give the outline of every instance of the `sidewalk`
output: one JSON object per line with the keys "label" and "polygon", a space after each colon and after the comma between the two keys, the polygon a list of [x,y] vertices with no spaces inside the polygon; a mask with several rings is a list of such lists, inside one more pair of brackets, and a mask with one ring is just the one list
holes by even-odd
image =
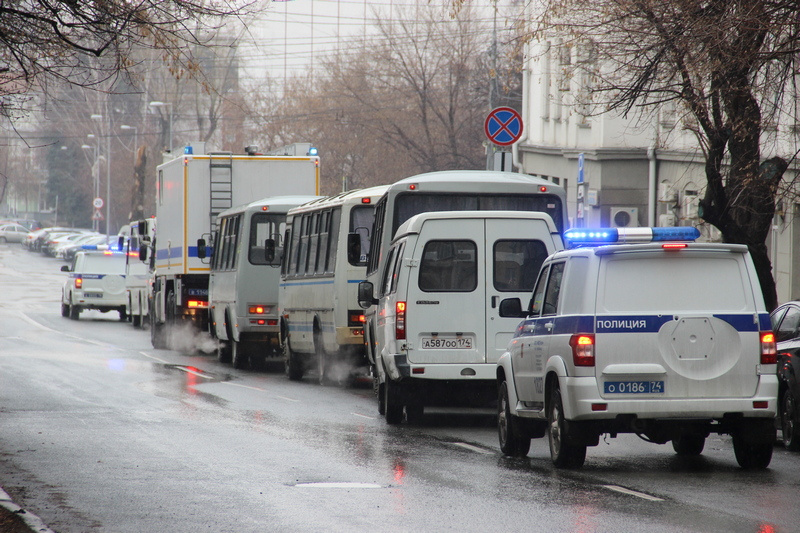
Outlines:
{"label": "sidewalk", "polygon": [[28,512],[16,505],[5,491],[0,488],[0,532],[5,533],[55,533],[44,524],[39,517]]}

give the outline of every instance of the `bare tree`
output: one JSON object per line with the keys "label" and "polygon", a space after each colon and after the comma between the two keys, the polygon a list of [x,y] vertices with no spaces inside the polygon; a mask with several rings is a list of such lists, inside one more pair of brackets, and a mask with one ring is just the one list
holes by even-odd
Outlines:
{"label": "bare tree", "polygon": [[[590,43],[596,58],[592,68],[594,83],[590,98],[604,110],[647,113],[670,101],[685,110],[685,124],[693,128],[704,155],[707,186],[700,204],[699,216],[719,229],[726,242],[747,244],[754,259],[767,307],[772,310],[778,302],[765,242],[775,210],[775,198],[788,161],[778,156],[761,161],[765,115],[778,116],[788,107],[783,100],[797,71],[800,4],[795,0],[745,0],[734,2],[722,0],[540,0],[531,36],[539,38],[554,34],[578,44]],[[586,61],[574,68],[587,68]]]}
{"label": "bare tree", "polygon": [[106,90],[121,73],[133,71],[138,61],[132,51],[138,47],[152,48],[168,66],[170,73],[177,77],[198,73],[198,65],[191,52],[195,45],[202,45],[200,31],[221,25],[227,17],[245,15],[257,6],[257,0],[211,0],[200,2],[189,0],[154,0],[87,2],[68,0],[33,0],[26,2],[0,2],[0,97],[0,115],[16,116],[24,98],[34,87],[47,92],[47,87],[54,82]]}

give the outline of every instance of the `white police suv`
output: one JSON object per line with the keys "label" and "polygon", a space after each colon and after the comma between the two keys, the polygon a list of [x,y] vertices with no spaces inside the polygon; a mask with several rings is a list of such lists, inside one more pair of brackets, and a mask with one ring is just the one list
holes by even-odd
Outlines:
{"label": "white police suv", "polygon": [[126,281],[126,257],[124,252],[104,251],[86,251],[77,253],[71,265],[64,265],[60,270],[70,273],[62,289],[61,315],[78,321],[82,309],[94,309],[102,312],[117,311],[121,320],[127,319],[126,306],[127,302]]}
{"label": "white police suv", "polygon": [[513,456],[528,455],[531,439],[547,436],[553,463],[558,467],[582,467],[588,446],[597,445],[602,434],[635,433],[647,441],[662,444],[670,442],[679,455],[700,455],[709,433],[731,434],[736,458],[742,468],[765,468],[770,464],[776,432],[774,424],[778,391],[775,342],[754,267],[746,246],[694,242],[700,233],[694,228],[573,229],[564,233],[569,249],[552,255],[543,264],[526,312],[517,298],[502,300],[500,314],[525,316],[497,367],[499,439],[503,453]]}

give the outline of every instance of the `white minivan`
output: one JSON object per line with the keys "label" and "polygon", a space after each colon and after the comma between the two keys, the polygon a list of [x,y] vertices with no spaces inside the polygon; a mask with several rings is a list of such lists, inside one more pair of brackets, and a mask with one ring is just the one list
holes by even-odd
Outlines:
{"label": "white minivan", "polygon": [[487,405],[496,395],[496,363],[514,334],[520,318],[502,318],[499,314],[499,301],[509,298],[520,298],[530,293],[541,265],[547,256],[563,248],[562,239],[551,217],[540,212],[494,211],[448,211],[416,214],[398,228],[381,270],[379,287],[366,280],[359,285],[359,303],[362,307],[377,306],[377,327],[373,341],[379,410],[390,424],[402,422],[404,410],[408,420],[419,417],[427,405]]}

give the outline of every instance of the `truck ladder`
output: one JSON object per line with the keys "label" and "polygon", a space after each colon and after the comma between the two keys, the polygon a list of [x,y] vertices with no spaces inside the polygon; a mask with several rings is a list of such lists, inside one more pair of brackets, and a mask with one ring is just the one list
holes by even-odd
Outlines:
{"label": "truck ladder", "polygon": [[213,235],[217,228],[217,216],[223,211],[232,207],[232,178],[233,156],[231,152],[215,152],[209,153],[210,171],[210,226]]}

